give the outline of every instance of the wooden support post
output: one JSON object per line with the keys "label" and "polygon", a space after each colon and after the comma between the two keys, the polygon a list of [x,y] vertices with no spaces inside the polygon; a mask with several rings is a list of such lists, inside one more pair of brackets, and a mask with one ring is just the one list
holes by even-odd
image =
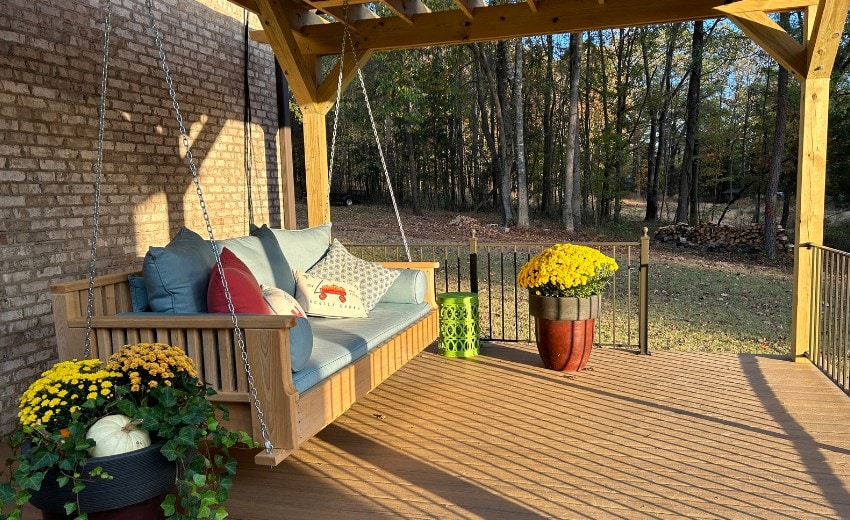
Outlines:
{"label": "wooden support post", "polygon": [[293,158],[292,157],[291,122],[291,116],[289,108],[289,90],[287,81],[280,66],[276,60],[275,65],[276,92],[278,119],[277,145],[280,185],[280,194],[282,201],[282,227],[286,229],[297,229],[295,199]]}
{"label": "wooden support post", "polygon": [[819,302],[818,285],[813,283],[813,273],[820,273],[819,267],[811,265],[814,260],[813,251],[801,245],[807,243],[822,244],[825,196],[826,156],[830,79],[826,78],[806,79],[801,82],[801,100],[796,205],[794,267],[794,279],[792,296],[791,355],[797,361],[805,360],[804,355],[809,349],[810,341],[816,344],[818,337],[811,337],[812,321],[818,318],[812,310],[818,307],[811,305],[811,301]]}
{"label": "wooden support post", "polygon": [[308,214],[308,227],[316,226],[330,221],[330,208],[328,196],[328,149],[326,125],[326,112],[320,104],[301,104],[304,138],[305,160]]}

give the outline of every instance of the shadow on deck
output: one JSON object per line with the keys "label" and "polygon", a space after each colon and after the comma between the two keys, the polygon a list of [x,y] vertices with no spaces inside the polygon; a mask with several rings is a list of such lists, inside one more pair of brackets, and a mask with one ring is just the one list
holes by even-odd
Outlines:
{"label": "shadow on deck", "polygon": [[666,352],[645,356],[615,350],[595,349],[586,371],[570,375],[544,370],[533,345],[484,345],[480,357],[465,360],[440,357],[433,346],[418,356],[276,469],[252,465],[250,452],[243,455],[228,507],[233,519],[479,518],[512,520],[542,518],[850,518],[850,399],[813,367],[767,356]]}

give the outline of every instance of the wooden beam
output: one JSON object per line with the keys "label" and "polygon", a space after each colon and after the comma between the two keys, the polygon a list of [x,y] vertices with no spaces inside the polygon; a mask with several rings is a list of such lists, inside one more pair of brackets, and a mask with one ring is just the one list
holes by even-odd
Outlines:
{"label": "wooden beam", "polygon": [[813,271],[816,277],[820,271],[818,266],[813,266],[813,251],[801,246],[807,243],[822,244],[825,196],[826,158],[830,78],[809,78],[801,81],[801,99],[795,219],[794,281],[792,291],[792,322],[791,329],[792,357],[796,360],[804,360],[803,356],[809,349],[811,339],[814,351],[817,344],[817,334],[813,334],[813,323],[817,323],[818,309],[810,303],[819,302],[818,285],[813,283]]}
{"label": "wooden beam", "polygon": [[[327,112],[332,108],[336,100],[336,93],[339,80],[339,62],[338,60],[318,88],[317,100],[319,105],[317,108],[320,111]],[[358,66],[362,69],[368,61],[372,54],[371,50],[365,51],[356,51],[354,56],[347,54],[344,62],[344,66],[341,89],[344,93],[356,75]]]}
{"label": "wooden beam", "polygon": [[537,12],[537,1],[535,0],[527,0],[527,3],[532,11],[535,12]]}
{"label": "wooden beam", "polygon": [[328,154],[326,124],[327,105],[318,103],[301,104],[304,141],[308,222],[308,226],[311,227],[330,222],[330,209],[328,193]]}
{"label": "wooden beam", "polygon": [[316,70],[308,65],[308,61],[302,55],[294,38],[292,28],[289,21],[294,5],[286,0],[256,0],[260,12],[259,16],[260,20],[273,51],[287,79],[289,86],[300,106],[315,101],[316,95],[317,81]]}
{"label": "wooden beam", "polygon": [[484,7],[488,4],[483,0],[453,0],[455,5],[460,9],[468,19],[472,19],[476,8]]}
{"label": "wooden beam", "polygon": [[[716,9],[724,4],[724,0],[660,0],[648,2],[644,0],[620,0],[608,3],[559,1],[538,2],[536,12],[529,9],[525,2],[476,7],[472,18],[470,12],[459,9],[420,14],[412,25],[397,17],[361,21],[354,24],[357,30],[355,38],[363,49],[382,50],[469,43],[517,37],[634,26],[712,18],[721,14]],[[340,23],[321,26],[308,26],[295,36],[303,53],[326,55],[338,52],[341,35]],[[795,5],[806,5],[813,0],[796,0]],[[785,7],[793,3],[780,0]]]}
{"label": "wooden beam", "polygon": [[415,15],[432,12],[429,8],[419,0],[382,0],[382,3],[388,7],[395,15],[400,17],[405,21],[412,24]]}
{"label": "wooden beam", "polygon": [[797,10],[802,10],[807,5],[817,5],[818,0],[740,0],[723,5],[717,8],[726,14],[737,14],[749,12],[775,12]]}
{"label": "wooden beam", "polygon": [[836,55],[841,39],[850,4],[847,0],[821,0],[818,6],[813,28],[813,33],[807,44],[808,62],[808,78],[829,78],[832,72]]}
{"label": "wooden beam", "polygon": [[742,31],[767,52],[782,66],[801,80],[806,77],[806,52],[804,46],[789,35],[786,31],[763,12],[744,12],[728,16]]}

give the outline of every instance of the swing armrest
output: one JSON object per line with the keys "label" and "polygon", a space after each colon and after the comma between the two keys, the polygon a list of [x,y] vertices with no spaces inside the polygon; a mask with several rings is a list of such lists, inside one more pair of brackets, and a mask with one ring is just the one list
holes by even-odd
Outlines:
{"label": "swing armrest", "polygon": [[398,261],[387,261],[385,262],[378,262],[384,267],[391,269],[417,269],[422,271],[426,275],[427,284],[426,301],[430,304],[431,308],[437,308],[435,290],[435,272],[440,266],[439,262],[429,261],[410,262]]}

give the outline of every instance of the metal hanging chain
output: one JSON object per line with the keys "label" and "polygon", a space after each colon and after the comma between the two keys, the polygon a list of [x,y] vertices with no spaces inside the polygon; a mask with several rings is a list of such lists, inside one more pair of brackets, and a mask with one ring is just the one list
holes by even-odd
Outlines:
{"label": "metal hanging chain", "polygon": [[328,193],[329,197],[333,170],[336,138],[342,83],[344,59],[347,47],[350,45],[360,84],[378,151],[391,200],[408,262],[412,261],[407,239],[392,185],[382,146],[377,129],[362,72],[356,53],[350,30],[348,15],[349,0],[344,0],[343,7],[344,14],[343,27],[343,39],[340,57],[336,102],[329,172]]}
{"label": "metal hanging chain", "polygon": [[212,227],[201,188],[198,171],[194,161],[187,133],[179,107],[173,82],[166,59],[160,31],[153,14],[152,0],[145,0],[152,30],[159,56],[161,66],[175,113],[187,160],[210,240],[210,244],[215,256],[218,274],[221,278],[223,289],[233,325],[242,360],[244,364],[250,391],[259,422],[266,452],[270,455],[274,447],[269,439],[268,430],[261,407],[247,354],[247,350],[237,317],[220,258],[218,247],[214,237]]}
{"label": "metal hanging chain", "polygon": [[111,0],[106,0],[105,9],[105,16],[103,26],[103,53],[100,98],[98,110],[98,125],[97,156],[95,166],[95,178],[94,201],[93,224],[90,250],[89,273],[89,282],[87,298],[86,324],[84,340],[84,358],[89,358],[91,354],[91,328],[94,300],[94,279],[96,264],[96,255],[99,227],[100,200],[103,160],[106,94],[108,75],[109,41],[111,29]]}

